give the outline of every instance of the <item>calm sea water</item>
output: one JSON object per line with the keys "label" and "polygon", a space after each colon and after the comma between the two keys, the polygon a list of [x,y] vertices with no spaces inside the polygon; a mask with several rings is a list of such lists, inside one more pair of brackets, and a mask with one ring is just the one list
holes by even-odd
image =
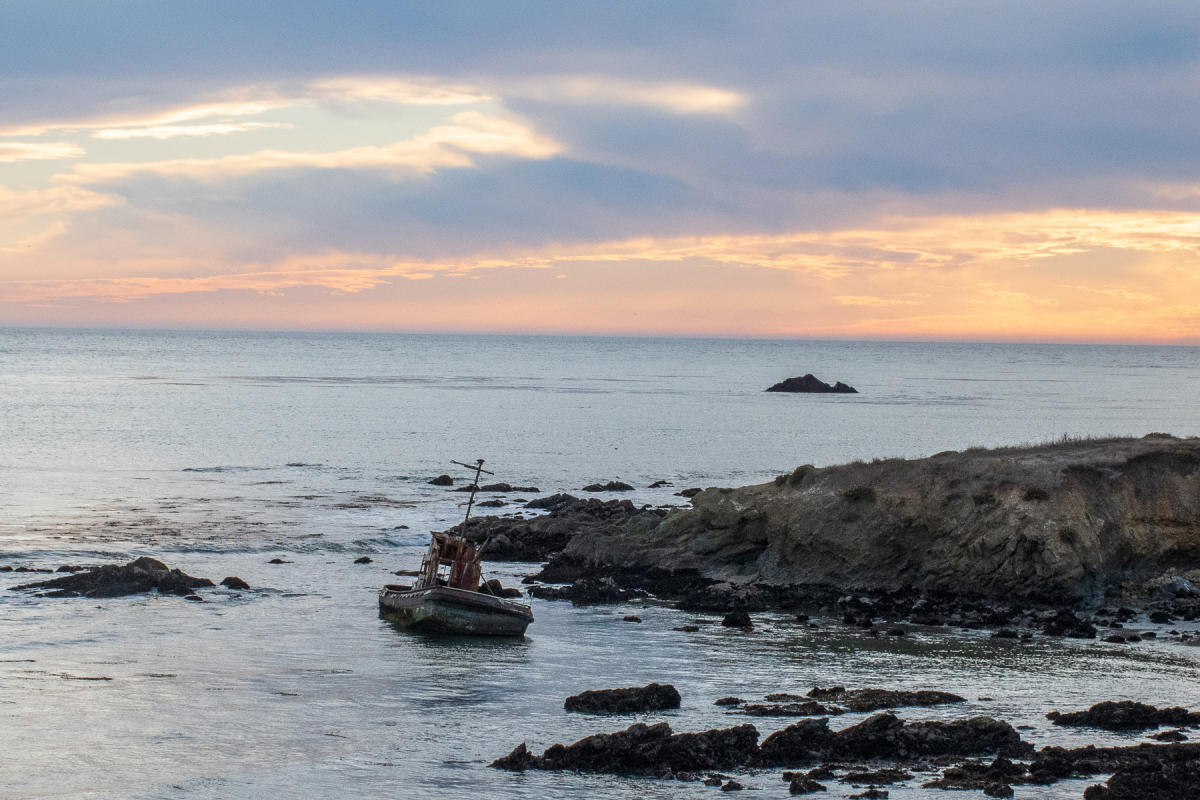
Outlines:
{"label": "calm sea water", "polygon": [[[1118,742],[1116,735],[1055,730],[1041,716],[1052,708],[1074,708],[1115,697],[1200,707],[1200,651],[1180,644],[998,643],[979,635],[932,631],[885,642],[832,626],[811,630],[771,615],[749,636],[706,623],[696,635],[673,632],[675,624],[713,619],[649,605],[585,609],[534,601],[536,620],[524,642],[461,642],[406,636],[377,619],[374,595],[395,569],[415,567],[428,532],[458,519],[463,496],[425,484],[454,460],[486,458],[497,479],[550,492],[618,478],[640,487],[663,478],[675,487],[633,492],[635,502],[670,503],[679,487],[756,483],[797,466],[1090,435],[1200,434],[1200,349],[1094,346],[297,334],[259,334],[0,330],[0,563],[41,567],[122,560],[146,553],[206,578],[241,575],[259,592],[207,591],[204,605],[155,596],[101,601],[33,599],[6,590],[28,576],[0,572],[0,796],[17,798],[420,797],[712,797],[709,787],[591,776],[501,773],[485,766],[524,739],[534,748],[628,725],[635,717],[599,718],[563,713],[562,698],[584,689],[657,681],[674,683],[685,696],[682,710],[659,716],[681,731],[740,723],[711,701],[831,683],[947,688],[972,699],[967,708],[902,712],[908,719],[988,713],[1035,727],[1024,735],[1037,742]],[[801,396],[762,393],[770,383],[807,372],[858,386],[859,396]],[[787,796],[777,771],[741,776],[769,797]],[[1018,791],[1018,796],[1079,797],[1084,783]],[[507,584],[537,566],[496,565]],[[892,797],[923,797],[922,789],[900,789]],[[754,720],[764,734],[786,723]],[[856,791],[831,783],[833,798]]]}

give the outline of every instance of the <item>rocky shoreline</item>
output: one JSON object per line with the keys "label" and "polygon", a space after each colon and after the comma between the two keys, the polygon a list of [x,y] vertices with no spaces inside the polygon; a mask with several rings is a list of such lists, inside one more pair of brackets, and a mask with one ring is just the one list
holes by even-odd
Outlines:
{"label": "rocky shoreline", "polygon": [[820,468],[803,466],[766,484],[735,489],[708,488],[693,495],[691,509],[639,507],[627,500],[582,499],[564,494],[533,500],[526,508],[547,511],[535,517],[485,517],[472,520],[466,536],[486,545],[485,559],[547,562],[529,581],[532,596],[584,604],[621,602],[647,594],[690,610],[720,612],[776,609],[832,615],[863,629],[893,621],[987,629],[1015,638],[1034,634],[1094,638],[1106,626],[1124,641],[1123,624],[1143,612],[1160,621],[1200,618],[1200,502],[1200,440],[1154,434],[1138,439],[1069,441],[1031,447],[942,453],[926,459],[897,459]]}

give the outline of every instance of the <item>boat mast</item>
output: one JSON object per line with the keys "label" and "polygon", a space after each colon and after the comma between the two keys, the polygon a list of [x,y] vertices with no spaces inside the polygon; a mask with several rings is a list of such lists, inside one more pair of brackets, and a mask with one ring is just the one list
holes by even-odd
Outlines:
{"label": "boat mast", "polygon": [[477,459],[477,463],[473,465],[451,459],[451,463],[465,467],[476,471],[476,475],[473,482],[464,520],[462,524],[462,536],[465,538],[467,534],[467,524],[469,520],[476,493],[479,488],[481,474],[485,474],[494,475],[494,473],[483,469],[484,459]]}

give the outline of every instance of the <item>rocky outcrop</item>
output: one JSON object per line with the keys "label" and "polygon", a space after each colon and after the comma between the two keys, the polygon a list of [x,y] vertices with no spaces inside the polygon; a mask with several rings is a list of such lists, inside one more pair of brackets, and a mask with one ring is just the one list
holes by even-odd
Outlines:
{"label": "rocky outcrop", "polygon": [[215,586],[212,580],[190,576],[177,569],[171,569],[157,559],[142,557],[123,565],[105,565],[81,572],[76,572],[60,578],[13,587],[17,590],[37,590],[43,597],[78,597],[105,598],[145,593],[156,590],[160,593],[184,596],[193,595],[195,588]]}
{"label": "rocky outcrop", "polygon": [[454,481],[452,477],[446,474],[442,474],[426,482],[429,484],[436,486],[454,486]]}
{"label": "rocky outcrop", "polygon": [[914,706],[925,707],[965,702],[965,698],[948,692],[932,690],[894,690],[871,688],[848,690],[840,686],[825,688],[815,688],[807,693],[807,697],[816,700],[836,703],[850,711],[865,712],[897,707]]}
{"label": "rocky outcrop", "polygon": [[1091,727],[1114,731],[1143,731],[1165,726],[1200,726],[1200,712],[1190,712],[1183,707],[1157,708],[1147,704],[1126,700],[1122,701],[1107,701],[1096,704],[1085,711],[1062,713],[1053,710],[1045,716],[1056,725],[1074,727]]}
{"label": "rocky outcrop", "polygon": [[[656,585],[642,585],[653,592],[693,600],[685,606],[754,609],[776,600],[829,593],[833,598],[860,590],[925,598],[974,597],[992,601],[1074,605],[1098,600],[1107,592],[1200,567],[1200,440],[1155,435],[1144,438],[1065,442],[1033,447],[944,453],[920,460],[895,459],[822,468],[802,466],[770,483],[736,489],[709,488],[692,497],[693,509],[674,511],[649,525],[598,524],[585,535],[572,535],[558,560],[585,574],[652,578]],[[1089,635],[1089,630],[1063,617],[1046,633]],[[995,624],[1014,615],[1011,609],[998,611]],[[729,603],[729,594],[742,592],[745,602]],[[1191,597],[1171,602],[1197,604]],[[676,592],[663,591],[674,580]]]}
{"label": "rocky outcrop", "polygon": [[567,698],[563,707],[568,711],[591,713],[634,713],[679,708],[681,703],[680,693],[670,684],[651,683],[647,686],[600,690],[589,690]]}
{"label": "rocky outcrop", "polygon": [[540,756],[532,755],[523,743],[510,754],[492,763],[493,767],[512,770],[566,770],[669,778],[681,773],[734,768],[748,763],[757,749],[758,732],[751,724],[696,733],[674,733],[666,722],[652,725],[637,723],[623,731],[589,736],[571,745],[554,744]]}
{"label": "rocky outcrop", "polygon": [[627,483],[619,481],[610,481],[604,484],[594,483],[583,487],[583,491],[594,492],[633,491],[634,487]]}
{"label": "rocky outcrop", "polygon": [[832,385],[825,383],[810,373],[800,377],[792,377],[771,386],[764,391],[771,392],[800,393],[857,393],[856,389],[839,381]]}

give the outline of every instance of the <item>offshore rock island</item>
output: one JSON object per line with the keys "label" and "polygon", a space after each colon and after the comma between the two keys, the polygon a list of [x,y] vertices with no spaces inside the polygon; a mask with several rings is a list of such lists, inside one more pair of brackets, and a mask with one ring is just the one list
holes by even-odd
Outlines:
{"label": "offshore rock island", "polygon": [[[1107,601],[1165,603],[1180,614],[1200,612],[1188,571],[1200,569],[1200,439],[1154,434],[1145,437],[1071,441],[1025,447],[944,452],[922,460],[891,459],[819,468],[805,465],[768,483],[734,489],[708,488],[691,498],[692,509],[638,508],[628,501],[579,500],[564,494],[531,503],[551,513],[525,520],[486,518],[471,521],[470,539],[493,539],[490,559],[550,560],[536,580],[573,586],[541,593],[583,602],[615,602],[643,590],[697,609],[746,609],[828,602],[850,591],[889,598],[907,612],[945,597],[1091,608]],[[1070,629],[1077,621],[1066,618],[1058,622]]]}

